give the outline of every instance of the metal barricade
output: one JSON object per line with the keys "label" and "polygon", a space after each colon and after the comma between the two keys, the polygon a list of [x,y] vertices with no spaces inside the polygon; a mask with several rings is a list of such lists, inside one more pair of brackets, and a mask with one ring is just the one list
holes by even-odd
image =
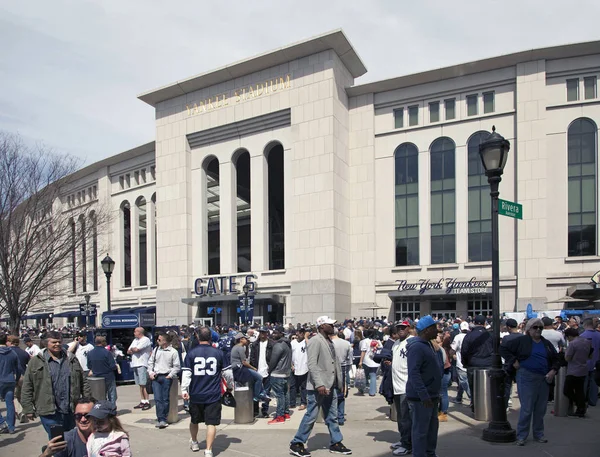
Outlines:
{"label": "metal barricade", "polygon": [[570,409],[570,402],[568,398],[563,394],[564,389],[564,385],[566,380],[567,367],[561,367],[555,377],[555,384],[554,407],[554,415],[558,417],[567,417]]}
{"label": "metal barricade", "polygon": [[234,411],[234,424],[249,424],[254,422],[253,390],[246,384],[241,384],[236,381],[234,389],[234,396],[236,404]]}
{"label": "metal barricade", "polygon": [[169,395],[169,410],[167,418],[167,422],[170,424],[178,422],[179,418],[178,410],[179,394],[179,381],[177,377],[173,377],[171,385]]}
{"label": "metal barricade", "polygon": [[474,418],[478,421],[485,421],[487,422],[491,420],[491,405],[490,370],[489,368],[477,368],[473,370],[473,386]]}
{"label": "metal barricade", "polygon": [[102,377],[88,377],[87,380],[90,386],[91,392],[92,397],[97,400],[106,400],[106,392],[105,379]]}

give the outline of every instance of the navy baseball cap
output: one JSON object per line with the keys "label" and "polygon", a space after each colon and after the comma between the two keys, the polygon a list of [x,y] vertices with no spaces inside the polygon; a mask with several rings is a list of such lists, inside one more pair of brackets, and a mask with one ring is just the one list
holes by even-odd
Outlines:
{"label": "navy baseball cap", "polygon": [[101,400],[95,404],[89,414],[92,417],[99,419],[104,419],[108,416],[117,416],[117,410],[115,404],[109,401],[105,400]]}

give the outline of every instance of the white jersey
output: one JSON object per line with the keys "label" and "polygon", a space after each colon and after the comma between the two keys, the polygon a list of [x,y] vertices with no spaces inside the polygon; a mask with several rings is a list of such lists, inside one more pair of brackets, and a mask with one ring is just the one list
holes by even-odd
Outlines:
{"label": "white jersey", "polygon": [[41,352],[41,349],[35,344],[34,344],[30,347],[28,347],[24,350],[28,353],[31,358],[34,357]]}
{"label": "white jersey", "polygon": [[394,395],[401,395],[406,394],[406,386],[408,378],[407,346],[409,339],[413,338],[413,336],[409,336],[404,341],[397,340],[392,347],[392,378],[394,393]]}
{"label": "white jersey", "polygon": [[95,348],[89,343],[82,345],[75,341],[69,344],[69,350],[71,350],[75,344],[77,347],[75,354],[84,372],[89,370],[88,365],[88,361],[87,356],[88,352]]}
{"label": "white jersey", "polygon": [[307,353],[306,344],[306,339],[299,343],[296,339],[291,341],[292,355],[292,363],[294,367],[294,375],[299,376],[306,374],[308,371]]}
{"label": "white jersey", "polygon": [[462,343],[467,333],[458,333],[454,338],[451,344],[451,348],[455,351],[456,355],[456,364],[457,368],[466,371],[462,363],[462,359],[461,354]]}

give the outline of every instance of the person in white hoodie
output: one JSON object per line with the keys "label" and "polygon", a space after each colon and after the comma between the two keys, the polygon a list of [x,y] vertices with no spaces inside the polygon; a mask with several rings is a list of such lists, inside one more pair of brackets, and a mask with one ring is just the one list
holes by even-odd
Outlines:
{"label": "person in white hoodie", "polygon": [[412,450],[411,430],[412,424],[408,402],[406,398],[406,387],[408,376],[407,346],[410,339],[413,338],[410,334],[410,322],[404,321],[395,326],[398,339],[392,347],[392,379],[394,394],[394,402],[397,414],[397,419],[398,431],[400,434],[400,440],[390,446],[393,450],[393,455],[401,456],[410,454]]}

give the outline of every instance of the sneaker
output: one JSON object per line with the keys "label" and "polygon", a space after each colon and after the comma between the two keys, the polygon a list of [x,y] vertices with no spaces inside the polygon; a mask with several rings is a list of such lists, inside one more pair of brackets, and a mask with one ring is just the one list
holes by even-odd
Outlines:
{"label": "sneaker", "polygon": [[513,403],[511,399],[509,399],[508,402],[508,407],[512,407],[513,405]]}
{"label": "sneaker", "polygon": [[306,410],[306,405],[301,405],[298,409],[299,411]]}
{"label": "sneaker", "polygon": [[198,452],[200,449],[199,443],[190,439],[190,441],[189,446],[193,453],[194,452]]}
{"label": "sneaker", "polygon": [[289,414],[284,414],[284,417],[285,421],[290,421],[291,419],[291,415]]}
{"label": "sneaker", "polygon": [[5,422],[1,427],[0,425],[0,434],[8,434],[9,432],[8,426]]}
{"label": "sneaker", "polygon": [[517,440],[515,444],[518,446],[524,446],[525,444],[525,440]]}
{"label": "sneaker", "polygon": [[402,456],[407,455],[412,453],[412,451],[411,449],[407,449],[401,446],[400,446],[393,451],[392,454],[396,456]]}
{"label": "sneaker", "polygon": [[438,421],[441,422],[446,422],[448,421],[448,417],[446,413],[439,413],[438,416]]}
{"label": "sneaker", "polygon": [[462,404],[462,399],[454,398],[456,399],[450,399],[450,402],[457,404]]}
{"label": "sneaker", "polygon": [[269,425],[281,424],[285,423],[285,417],[283,416],[278,416],[280,417],[276,417],[266,423]]}
{"label": "sneaker", "polygon": [[165,421],[161,421],[157,424],[157,428],[162,429],[163,429],[168,427],[168,423]]}
{"label": "sneaker", "polygon": [[142,409],[145,403],[144,402],[140,402],[139,404],[133,407],[133,409]]}
{"label": "sneaker", "polygon": [[399,441],[397,442],[396,442],[390,445],[390,449],[394,450],[395,449],[400,448],[398,447],[402,447],[402,443],[403,442]]}
{"label": "sneaker", "polygon": [[352,451],[344,446],[341,441],[330,446],[330,453],[348,455],[352,454]]}
{"label": "sneaker", "polygon": [[143,411],[145,411],[151,409],[151,407],[150,403],[144,403],[141,409]]}
{"label": "sneaker", "polygon": [[207,457],[213,457],[213,451],[208,449],[204,451],[204,456]]}
{"label": "sneaker", "polygon": [[268,396],[265,394],[264,394],[259,397],[260,401],[264,403],[268,403],[271,402],[272,399]]}
{"label": "sneaker", "polygon": [[535,438],[534,437],[534,441],[538,442],[539,443],[548,443],[548,439],[546,439],[546,438],[542,436],[543,437]]}
{"label": "sneaker", "polygon": [[304,444],[300,443],[292,443],[290,446],[289,450],[292,455],[299,457],[311,457],[311,454],[305,449]]}

